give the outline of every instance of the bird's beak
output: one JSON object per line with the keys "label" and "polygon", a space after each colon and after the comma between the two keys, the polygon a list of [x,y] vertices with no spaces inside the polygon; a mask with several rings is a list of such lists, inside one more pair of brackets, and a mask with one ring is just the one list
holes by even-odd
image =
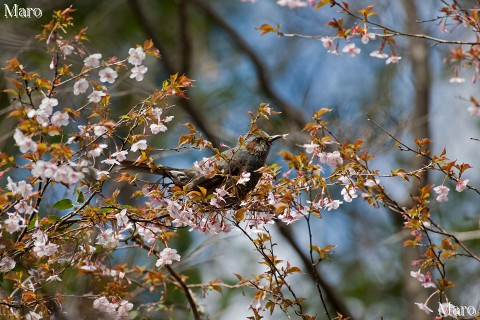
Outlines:
{"label": "bird's beak", "polygon": [[284,134],[282,135],[278,135],[270,136],[268,140],[271,143],[276,140],[280,138],[287,139],[285,138],[289,135],[288,134]]}

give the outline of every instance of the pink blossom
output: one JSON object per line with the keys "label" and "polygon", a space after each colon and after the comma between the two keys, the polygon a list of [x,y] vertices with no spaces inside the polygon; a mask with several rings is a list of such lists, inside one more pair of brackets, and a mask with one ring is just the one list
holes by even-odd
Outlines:
{"label": "pink blossom", "polygon": [[460,84],[465,82],[465,78],[460,78],[462,77],[454,76],[456,77],[451,77],[449,80],[450,83],[456,84]]}
{"label": "pink blossom", "polygon": [[36,209],[29,204],[24,200],[22,200],[18,202],[14,207],[20,215],[21,214],[25,214],[30,215],[35,212],[36,212]]}
{"label": "pink blossom", "polygon": [[35,312],[31,311],[29,311],[28,314],[25,315],[25,320],[40,320],[42,319],[42,315],[39,314]]}
{"label": "pink blossom", "polygon": [[346,187],[342,189],[341,194],[344,198],[344,201],[347,202],[352,202],[353,199],[358,197],[358,195],[356,193],[356,187],[352,186],[346,186]]}
{"label": "pink blossom", "polygon": [[105,313],[112,315],[116,315],[118,305],[114,303],[110,303],[106,297],[102,296],[102,297],[96,299],[93,303],[93,308]]}
{"label": "pink blossom", "polygon": [[124,150],[120,151],[118,151],[112,154],[111,156],[116,158],[117,161],[121,162],[125,160],[126,158],[127,153],[128,155],[128,151]]}
{"label": "pink blossom", "polygon": [[458,179],[456,186],[456,190],[457,192],[461,192],[465,190],[467,187],[469,180],[470,179],[466,179],[464,180]]}
{"label": "pink blossom", "polygon": [[365,31],[362,35],[361,42],[364,44],[369,44],[367,43],[371,40],[375,40],[376,39],[376,35],[368,32],[369,31]]}
{"label": "pink blossom", "polygon": [[33,252],[39,257],[50,256],[54,254],[58,251],[58,245],[50,242],[49,243],[47,235],[40,231],[41,230],[36,230],[38,231],[31,237],[35,239],[34,244]]}
{"label": "pink blossom", "polygon": [[97,147],[89,151],[87,154],[90,157],[98,157],[102,154],[103,150],[107,148],[109,146],[106,144],[99,144]]}
{"label": "pink blossom", "polygon": [[317,147],[318,149],[319,145],[312,142],[308,144],[304,144],[300,147],[302,147],[306,149],[305,152],[308,154],[314,153]]}
{"label": "pink blossom", "polygon": [[439,202],[447,202],[448,200],[448,193],[450,190],[449,188],[442,185],[434,188],[433,189],[438,195],[439,196],[435,199]]}
{"label": "pink blossom", "polygon": [[7,232],[11,234],[18,231],[25,226],[25,224],[24,226],[25,221],[19,214],[15,213],[8,213],[9,218],[4,221],[4,227]]}
{"label": "pink blossom", "polygon": [[89,94],[88,98],[89,102],[93,103],[97,103],[101,101],[102,97],[106,96],[106,93],[102,91],[95,90],[90,94]]}
{"label": "pink blossom", "polygon": [[395,64],[399,63],[402,58],[402,57],[394,55],[390,56],[386,61],[387,66],[389,64]]}
{"label": "pink blossom", "polygon": [[37,144],[30,138],[24,135],[22,131],[21,130],[17,128],[15,131],[14,135],[14,139],[17,145],[22,153],[26,153],[30,151],[35,152],[37,151]]}
{"label": "pink blossom", "polygon": [[103,135],[108,132],[108,128],[104,126],[100,125],[95,125],[93,128],[94,134],[98,137],[102,136]]}
{"label": "pink blossom", "polygon": [[242,172],[242,173],[239,180],[238,179],[237,184],[244,184],[250,180],[251,173],[249,172]]}
{"label": "pink blossom", "polygon": [[163,132],[167,131],[168,128],[162,123],[155,124],[155,123],[150,125],[150,129],[153,135],[160,133],[158,132]]}
{"label": "pink blossom", "polygon": [[307,6],[307,3],[301,0],[278,0],[277,3],[277,5],[282,6],[288,6],[288,8],[292,9],[296,8],[303,7]]}
{"label": "pink blossom", "polygon": [[54,98],[45,98],[43,99],[42,100],[40,106],[39,104],[39,109],[42,110],[44,110],[47,115],[51,115],[53,112],[53,107],[57,106],[58,104],[58,100]]}
{"label": "pink blossom", "polygon": [[377,50],[372,52],[371,51],[370,56],[373,57],[381,59],[386,59],[388,58],[388,54],[384,53],[380,52],[382,51]]}
{"label": "pink blossom", "polygon": [[130,150],[133,152],[135,152],[139,150],[143,150],[147,149],[148,146],[145,139],[143,139],[133,144],[132,145]]}
{"label": "pink blossom", "polygon": [[60,127],[63,126],[67,126],[69,123],[69,116],[67,112],[62,113],[59,111],[58,111],[54,113],[51,118],[51,123],[56,126]]}
{"label": "pink blossom", "polygon": [[4,256],[0,262],[0,273],[4,273],[7,272],[15,267],[16,263],[12,258],[11,260],[11,258]]}
{"label": "pink blossom", "polygon": [[72,45],[65,44],[60,47],[60,50],[61,48],[63,54],[65,55],[63,56],[67,56],[69,55],[73,52],[74,48]]}
{"label": "pink blossom", "polygon": [[361,49],[356,47],[355,43],[347,43],[342,50],[342,52],[347,53],[351,56],[349,57],[354,57],[360,53],[361,51]]}
{"label": "pink blossom", "polygon": [[415,303],[419,308],[421,310],[428,314],[429,314],[434,311],[428,307],[425,303],[419,303],[415,302]]}
{"label": "pink blossom", "polygon": [[126,300],[121,300],[119,304],[118,311],[118,317],[123,319],[124,318],[128,318],[129,312],[130,311],[133,309],[133,304],[129,302]]}
{"label": "pink blossom", "polygon": [[128,210],[124,209],[115,215],[117,223],[117,225],[123,229],[126,229],[133,228],[132,222],[131,224],[128,216],[127,215],[127,211]]}
{"label": "pink blossom", "polygon": [[205,175],[209,175],[215,171],[215,165],[214,161],[204,157],[201,162],[195,161],[193,165],[197,170],[198,170],[200,174]]}
{"label": "pink blossom", "polygon": [[13,182],[13,181],[8,175],[7,180],[8,182],[6,188],[11,191],[13,196],[17,195],[21,195],[23,199],[29,199],[33,194],[33,186],[25,181],[23,180],[22,180],[17,183]]}
{"label": "pink blossom", "polygon": [[364,183],[364,187],[365,186],[369,188],[373,187],[379,184],[379,179],[374,179],[376,180],[371,179],[367,179]]}
{"label": "pink blossom", "polygon": [[129,56],[128,61],[129,63],[135,66],[137,66],[141,65],[146,56],[145,53],[141,47],[136,47],[138,48],[130,48],[128,54],[129,52]]}
{"label": "pink blossom", "polygon": [[130,78],[134,78],[138,81],[142,81],[144,79],[144,75],[148,70],[148,68],[142,65],[138,65],[140,66],[136,66],[131,69],[131,73]]}
{"label": "pink blossom", "polygon": [[84,78],[82,78],[75,82],[74,87],[74,95],[78,95],[82,93],[85,93],[89,86],[89,82]]}
{"label": "pink blossom", "polygon": [[116,71],[109,67],[108,67],[104,69],[102,69],[99,73],[100,81],[103,82],[114,83],[116,78],[118,78],[118,75]]}
{"label": "pink blossom", "polygon": [[97,236],[97,240],[96,244],[98,244],[107,249],[115,249],[120,244],[119,240],[123,239],[123,235],[116,235],[113,230],[114,229],[107,229]]}
{"label": "pink blossom", "polygon": [[468,110],[471,116],[476,118],[480,118],[480,107],[473,106],[469,106],[467,110]]}
{"label": "pink blossom", "polygon": [[181,257],[178,253],[177,255],[177,250],[175,249],[169,248],[165,248],[160,253],[160,257],[157,261],[155,266],[160,267],[165,265],[169,265],[173,263],[173,261],[180,261]]}
{"label": "pink blossom", "polygon": [[97,54],[93,54],[84,59],[84,65],[87,67],[95,68],[99,66],[100,64],[100,60],[102,57],[103,56],[99,53],[95,53]]}
{"label": "pink blossom", "polygon": [[326,198],[324,202],[324,208],[328,211],[335,210],[339,208],[339,207],[343,202],[339,200],[333,200],[329,198]]}

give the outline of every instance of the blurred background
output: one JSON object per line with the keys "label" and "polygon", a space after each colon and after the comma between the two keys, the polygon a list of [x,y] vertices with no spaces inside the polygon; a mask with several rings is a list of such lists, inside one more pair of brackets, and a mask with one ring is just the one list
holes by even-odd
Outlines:
{"label": "blurred background", "polygon": [[[308,143],[308,138],[301,130],[316,110],[324,107],[334,109],[328,117],[331,130],[342,139],[363,139],[368,149],[378,157],[372,162],[384,175],[399,167],[409,170],[422,167],[421,160],[397,148],[392,140],[367,120],[367,113],[386,130],[412,147],[414,138],[432,138],[432,152],[438,155],[445,146],[449,157],[474,166],[465,174],[473,185],[479,185],[479,142],[469,138],[479,137],[479,119],[472,118],[467,111],[469,97],[479,93],[478,84],[470,84],[470,70],[459,71],[468,81],[458,85],[449,83],[452,67],[442,62],[451,47],[414,39],[397,38],[397,54],[403,58],[399,64],[386,65],[384,60],[371,58],[368,54],[381,46],[378,40],[365,45],[355,40],[362,52],[354,58],[328,54],[319,40],[279,37],[273,34],[262,36],[256,28],[263,24],[280,25],[283,32],[310,35],[335,36],[335,30],[325,24],[333,18],[342,16],[326,6],[316,12],[309,7],[292,10],[278,6],[274,0],[259,0],[255,3],[236,1],[195,0],[65,1],[18,1],[2,1],[0,21],[0,64],[15,56],[31,70],[48,75],[49,57],[44,54],[44,44],[34,40],[42,25],[50,21],[52,11],[73,5],[76,29],[88,26],[86,47],[93,53],[101,52],[104,58],[109,56],[126,57],[128,49],[151,38],[162,55],[162,59],[146,59],[148,71],[144,82],[118,81],[112,91],[112,117],[121,115],[147,96],[171,74],[182,73],[195,80],[194,87],[188,90],[188,99],[175,101],[170,113],[175,116],[166,133],[156,137],[154,144],[160,147],[176,147],[179,135],[188,131],[181,123],[192,122],[211,142],[231,145],[247,130],[249,119],[248,111],[255,111],[260,103],[268,103],[283,114],[261,124],[270,134],[289,133],[289,139],[276,145],[268,161],[283,164],[278,151],[285,149],[299,151],[298,144]],[[331,259],[320,264],[319,273],[323,280],[327,303],[332,309],[340,307],[355,319],[426,319],[413,302],[424,302],[429,293],[408,272],[418,269],[409,262],[420,254],[415,249],[403,247],[402,219],[386,209],[374,209],[358,200],[326,213],[314,222],[314,242],[321,247],[330,244],[337,246]],[[216,278],[232,284],[236,279],[232,273],[249,275],[262,270],[251,244],[235,231],[226,236],[207,236],[185,231],[176,247],[185,259],[176,267],[190,275],[190,280],[206,283]],[[399,1],[378,0],[376,8],[379,22],[398,30],[460,40],[475,40],[474,36],[461,27],[442,35],[436,22],[415,23],[436,18],[442,1],[403,0]],[[480,251],[479,200],[472,192],[454,193],[454,185],[447,185],[451,188],[450,201],[440,207],[432,202],[432,217],[462,237],[475,253]],[[447,272],[458,284],[449,290],[454,304],[480,307],[480,267],[466,259],[459,259],[448,264]],[[251,292],[225,289],[222,293],[212,292],[197,297],[211,319],[243,319],[250,314],[247,308],[252,299]],[[308,253],[308,239],[305,234],[305,224],[301,221],[286,228],[272,228],[277,240],[277,255],[306,269],[301,256]],[[307,273],[293,277],[297,294],[307,297],[307,313],[323,314],[313,278]],[[12,109],[8,96],[0,93],[0,150],[14,153],[12,134],[15,123],[4,117]],[[400,203],[406,206],[420,184],[384,179],[388,192]],[[18,19],[3,17],[3,4],[42,8],[42,18]],[[185,167],[204,156],[197,151],[179,153],[163,153],[158,157],[161,163]],[[442,184],[443,176],[430,175],[427,183]],[[84,58],[72,56],[79,69]],[[157,297],[144,295],[136,298],[155,301]],[[2,74],[0,88],[6,88],[6,75]],[[116,258],[131,262],[135,257],[122,256]],[[359,9],[371,3],[355,1]],[[179,310],[179,318],[189,318]],[[72,100],[69,104],[76,107],[79,102]],[[124,203],[132,200],[124,194]]]}

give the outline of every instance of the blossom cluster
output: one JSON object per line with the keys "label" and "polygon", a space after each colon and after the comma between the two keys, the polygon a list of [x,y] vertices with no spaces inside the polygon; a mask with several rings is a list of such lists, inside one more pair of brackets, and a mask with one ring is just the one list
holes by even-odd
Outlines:
{"label": "blossom cluster", "polygon": [[99,312],[107,314],[114,317],[114,319],[125,319],[123,320],[129,319],[129,313],[133,308],[133,304],[126,300],[122,300],[117,303],[110,302],[104,295],[94,300],[93,304],[93,308],[99,311]]}

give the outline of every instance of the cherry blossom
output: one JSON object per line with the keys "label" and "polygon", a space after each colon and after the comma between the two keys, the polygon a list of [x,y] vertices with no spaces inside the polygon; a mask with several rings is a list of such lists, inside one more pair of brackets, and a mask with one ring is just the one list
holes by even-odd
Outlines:
{"label": "cherry blossom", "polygon": [[13,182],[13,181],[10,177],[6,177],[8,182],[6,188],[11,191],[13,196],[17,195],[21,195],[24,199],[29,199],[33,194],[33,186],[25,181],[23,180],[22,180],[17,183]]}
{"label": "cherry blossom", "polygon": [[89,86],[89,82],[84,78],[82,78],[75,82],[74,87],[74,92],[73,90],[74,95],[78,95],[86,92]]}
{"label": "cherry blossom", "polygon": [[277,3],[277,5],[282,6],[288,6],[288,8],[292,9],[297,8],[304,7],[308,5],[307,3],[301,0],[278,0]]}
{"label": "cherry blossom", "polygon": [[39,109],[43,110],[49,115],[51,115],[53,112],[53,107],[57,106],[58,104],[58,100],[54,98],[46,98],[42,99],[40,106],[39,104]]}
{"label": "cherry blossom", "polygon": [[102,54],[98,53],[94,54],[92,54],[88,56],[88,57],[84,59],[84,65],[87,67],[96,68],[100,66],[100,59],[102,58]]}
{"label": "cherry blossom", "polygon": [[365,186],[369,188],[371,188],[379,184],[380,182],[380,180],[375,178],[375,180],[371,179],[367,179],[364,183],[364,187]]}
{"label": "cherry blossom", "polygon": [[106,144],[99,144],[97,147],[91,150],[87,153],[88,156],[93,157],[98,157],[102,154],[103,150],[107,148],[109,146]]}
{"label": "cherry blossom", "polygon": [[56,126],[60,127],[63,126],[67,126],[69,123],[69,116],[67,112],[62,112],[58,111],[54,113],[51,118],[51,123]]}
{"label": "cherry blossom", "polygon": [[118,151],[112,154],[111,153],[111,157],[115,157],[117,161],[121,162],[125,160],[128,153],[128,151],[124,150],[120,151]]}
{"label": "cherry blossom", "polygon": [[123,229],[128,229],[133,228],[133,224],[131,223],[129,218],[127,215],[127,211],[128,210],[124,209],[115,215],[117,223],[117,225]]}
{"label": "cherry blossom", "polygon": [[353,199],[358,197],[358,195],[356,193],[356,187],[352,186],[346,186],[346,187],[342,189],[341,194],[344,198],[344,201],[347,202],[352,202]]}
{"label": "cherry blossom", "polygon": [[244,184],[250,180],[251,173],[249,172],[242,172],[242,173],[239,180],[238,179],[237,184]]}
{"label": "cherry blossom", "polygon": [[93,128],[93,129],[95,136],[99,137],[103,135],[108,132],[108,128],[102,125],[95,125]]}
{"label": "cherry blossom", "polygon": [[207,158],[204,157],[201,162],[195,161],[193,165],[197,170],[198,168],[199,173],[203,175],[209,175],[215,171],[215,165],[213,161],[211,159]]}
{"label": "cherry blossom", "polygon": [[88,101],[92,103],[97,103],[101,101],[102,97],[106,96],[106,93],[100,90],[94,90],[93,92],[88,95]]}
{"label": "cherry blossom", "polygon": [[471,180],[467,179],[464,180],[458,179],[456,186],[456,190],[457,192],[461,192],[463,191],[467,188],[468,182]]}
{"label": "cherry blossom", "polygon": [[372,51],[370,54],[371,57],[373,57],[381,59],[386,59],[388,58],[388,54],[384,53],[380,52],[382,51],[377,50],[376,51]]}
{"label": "cherry blossom", "polygon": [[136,66],[131,69],[131,73],[130,78],[135,78],[137,82],[138,81],[142,81],[144,79],[144,75],[148,70],[148,68],[142,65],[138,65],[140,66]]}
{"label": "cherry blossom", "polygon": [[118,317],[121,318],[128,318],[129,314],[129,310],[130,312],[133,308],[133,304],[129,302],[126,300],[121,300],[119,304],[118,311]]}
{"label": "cherry blossom", "polygon": [[29,311],[25,316],[25,320],[41,320],[42,318],[43,317],[39,314],[35,312],[31,311]]}
{"label": "cherry blossom", "polygon": [[115,234],[113,229],[107,229],[102,232],[102,233],[98,235],[96,244],[98,244],[107,249],[114,249],[119,246],[120,243],[119,240],[123,239],[123,235],[117,235]]}
{"label": "cherry blossom", "polygon": [[347,43],[342,50],[342,52],[347,53],[351,56],[349,57],[354,57],[360,53],[361,51],[361,49],[357,47],[356,47],[355,43]]}
{"label": "cherry blossom", "polygon": [[0,273],[4,273],[7,272],[15,267],[16,263],[12,258],[11,260],[11,258],[4,256],[0,262]]}
{"label": "cherry blossom", "polygon": [[173,263],[173,261],[180,261],[181,257],[178,253],[177,255],[177,250],[175,249],[169,248],[165,248],[160,253],[160,257],[157,261],[155,266],[160,267],[165,265],[169,265]]}
{"label": "cherry blossom", "polygon": [[128,54],[129,52],[129,56],[128,61],[129,63],[135,66],[137,66],[141,65],[146,56],[145,53],[141,47],[136,47],[138,48],[130,48]]}
{"label": "cherry blossom", "polygon": [[302,145],[302,147],[306,149],[305,152],[308,154],[314,153],[317,147],[318,149],[319,145],[312,142],[311,143]]}
{"label": "cherry blossom", "polygon": [[35,254],[39,257],[50,256],[54,254],[58,251],[58,245],[50,242],[48,240],[48,236],[40,230],[38,230],[32,235],[32,239],[34,239],[34,248],[33,250]]}
{"label": "cherry blossom", "polygon": [[25,220],[17,213],[8,213],[8,217],[9,218],[4,221],[4,225],[5,231],[6,231],[11,234],[18,231],[25,226],[25,224],[24,226]]}
{"label": "cherry blossom", "polygon": [[394,55],[391,56],[387,59],[385,63],[388,65],[389,64],[395,64],[399,63],[402,58],[402,57]]}
{"label": "cherry blossom", "polygon": [[450,190],[449,188],[442,185],[434,188],[433,189],[438,195],[436,199],[439,202],[447,202],[448,200],[448,194]]}
{"label": "cherry blossom", "polygon": [[480,107],[473,106],[469,106],[467,110],[468,110],[471,116],[476,118],[480,118]]}
{"label": "cherry blossom", "polygon": [[343,202],[339,200],[334,200],[327,198],[324,202],[324,208],[328,211],[335,210],[339,208],[339,207]]}
{"label": "cherry blossom", "polygon": [[118,305],[114,303],[110,303],[106,297],[102,296],[102,297],[96,299],[93,303],[93,308],[105,313],[112,315],[114,315],[117,313],[117,309]]}
{"label": "cherry blossom", "polygon": [[104,69],[102,69],[99,73],[100,81],[103,82],[114,83],[115,81],[118,77],[118,75],[116,71],[109,67],[108,67]]}
{"label": "cherry blossom", "polygon": [[419,303],[415,302],[415,303],[419,308],[421,310],[428,314],[429,314],[434,311],[428,307],[425,303]]}
{"label": "cherry blossom", "polygon": [[135,152],[139,150],[143,150],[147,149],[148,146],[145,139],[143,139],[133,144],[132,145],[130,149],[133,152]]}
{"label": "cherry blossom", "polygon": [[449,79],[450,84],[451,83],[456,84],[460,84],[465,82],[465,78],[461,78],[461,77],[456,76]]}
{"label": "cherry blossom", "polygon": [[67,56],[69,55],[74,51],[74,47],[73,46],[68,44],[63,44],[65,45],[60,46],[60,48],[62,52],[65,55],[63,56]]}
{"label": "cherry blossom", "polygon": [[24,135],[22,131],[21,130],[17,128],[15,131],[14,135],[14,139],[17,145],[22,153],[26,153],[30,151],[35,152],[37,151],[37,144],[30,138]]}

